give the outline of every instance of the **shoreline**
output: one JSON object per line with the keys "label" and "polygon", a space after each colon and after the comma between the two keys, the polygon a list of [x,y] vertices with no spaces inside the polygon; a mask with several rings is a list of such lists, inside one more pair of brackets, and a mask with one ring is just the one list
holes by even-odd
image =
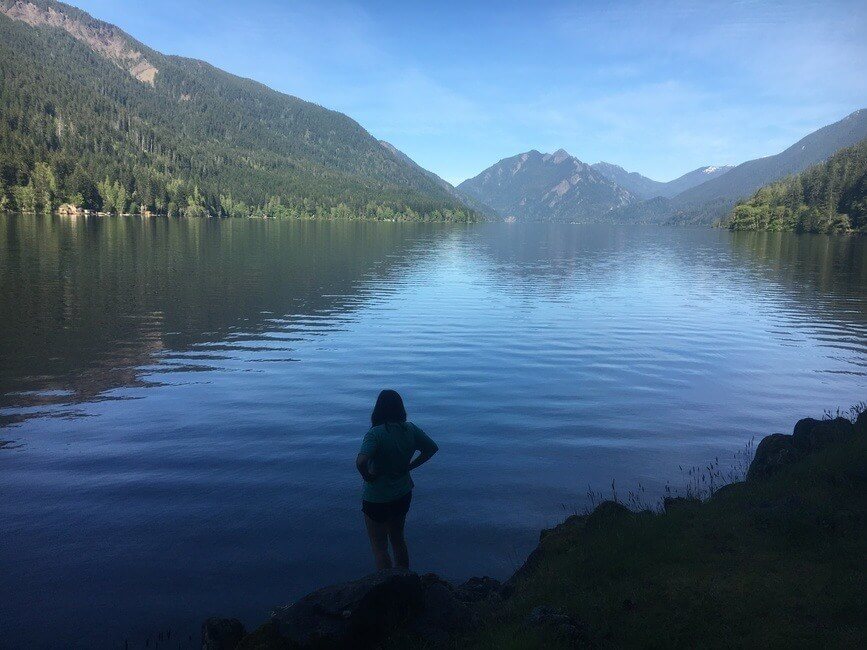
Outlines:
{"label": "shoreline", "polygon": [[[618,625],[614,618],[638,618],[650,591],[663,604],[673,595],[659,585],[630,581],[630,569],[657,576],[659,582],[672,580],[666,571],[692,571],[696,562],[702,569],[694,586],[729,579],[732,572],[745,571],[752,580],[768,579],[768,573],[749,568],[750,559],[763,560],[761,548],[771,536],[770,553],[780,556],[772,561],[785,563],[784,544],[792,541],[791,518],[804,538],[818,537],[819,545],[837,543],[824,530],[829,524],[813,510],[828,508],[832,531],[842,530],[842,545],[863,540],[866,521],[856,505],[840,514],[835,486],[841,467],[863,484],[867,419],[863,404],[849,411],[850,417],[799,420],[791,435],[773,433],[760,441],[741,481],[729,482],[699,498],[688,489],[686,496],[665,496],[657,509],[631,509],[620,500],[603,500],[591,511],[570,516],[552,528],[541,531],[539,543],[513,575],[503,582],[487,577],[474,577],[457,586],[435,575],[392,569],[317,590],[292,603],[274,609],[269,619],[249,634],[238,619],[208,618],[202,625],[202,649],[211,650],[340,647],[416,647],[423,639],[426,647],[593,647],[616,643],[617,630],[602,631],[603,624]],[[815,477],[804,483],[801,475],[828,475],[832,477],[828,498],[808,504],[811,481],[816,491]],[[719,533],[702,532],[702,526],[714,529],[722,515],[744,522],[741,534],[722,525]],[[768,531],[768,507],[772,519],[781,519],[787,535],[776,541],[777,531]],[[630,595],[611,605],[599,593],[613,589]],[[677,549],[681,536],[696,536],[694,544],[709,547]],[[586,600],[592,611],[609,608],[596,620],[576,605]],[[844,636],[865,634],[864,626],[850,621]],[[689,645],[690,629],[682,629],[672,645]],[[739,594],[764,609],[758,590]],[[637,542],[631,537],[644,538],[641,552],[625,553],[624,548]],[[748,555],[743,567],[728,556],[739,551]],[[767,492],[789,494],[787,498],[763,502]],[[584,580],[569,580],[572,571],[585,575]],[[829,641],[819,625],[816,639]],[[755,630],[741,640],[758,641]],[[817,603],[806,599],[802,605],[815,608]],[[752,525],[756,509],[759,514],[759,526]],[[754,536],[760,539],[751,545],[743,542]],[[687,582],[686,596],[695,597]],[[798,583],[798,574],[784,577]],[[629,634],[641,634],[640,625]],[[848,561],[845,553],[835,561]],[[679,534],[659,534],[673,529]],[[713,464],[706,468],[713,478]]]}

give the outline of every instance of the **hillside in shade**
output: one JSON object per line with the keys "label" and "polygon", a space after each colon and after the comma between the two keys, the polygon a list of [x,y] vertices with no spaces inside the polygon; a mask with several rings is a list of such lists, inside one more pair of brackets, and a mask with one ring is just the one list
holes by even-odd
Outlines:
{"label": "hillside in shade", "polygon": [[637,197],[588,165],[561,149],[552,154],[543,154],[534,150],[501,160],[475,177],[459,184],[457,189],[497,211],[501,217],[523,221],[594,221],[614,209],[636,202]]}
{"label": "hillside in shade", "polygon": [[822,233],[858,231],[867,231],[867,137],[856,145],[840,150],[827,160],[802,172],[761,188],[750,199],[735,206],[724,225],[733,230],[779,230]]}
{"label": "hillside in shade", "polygon": [[802,171],[813,165],[823,162],[839,150],[857,143],[867,136],[867,110],[861,109],[839,121],[813,132],[778,154],[748,161],[733,168],[718,177],[684,191],[669,199],[656,199],[627,206],[612,214],[613,220],[628,223],[707,224],[715,223],[728,214],[739,200],[747,199],[761,187]]}
{"label": "hillside in shade", "polygon": [[112,25],[100,21],[75,8],[52,0],[0,0],[0,200],[7,208],[49,210],[64,202],[114,212],[148,210],[165,214],[313,216],[467,220],[478,216],[421,168],[386,150],[378,140],[347,116],[218,69],[202,61],[158,53]]}
{"label": "hillside in shade", "polygon": [[423,168],[419,165],[403,152],[390,143],[383,140],[379,143],[396,157],[406,164],[414,167],[433,181],[455,199],[473,210],[484,217],[491,219],[498,219],[497,213],[490,207],[458,189],[450,183],[433,172]]}

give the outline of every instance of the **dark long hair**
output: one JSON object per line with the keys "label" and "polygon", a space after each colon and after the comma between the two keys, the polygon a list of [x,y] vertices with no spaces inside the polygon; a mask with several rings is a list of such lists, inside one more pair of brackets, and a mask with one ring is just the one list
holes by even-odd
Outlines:
{"label": "dark long hair", "polygon": [[401,397],[395,390],[384,390],[380,392],[371,415],[371,426],[375,427],[382,424],[391,423],[402,423],[407,421],[407,414]]}

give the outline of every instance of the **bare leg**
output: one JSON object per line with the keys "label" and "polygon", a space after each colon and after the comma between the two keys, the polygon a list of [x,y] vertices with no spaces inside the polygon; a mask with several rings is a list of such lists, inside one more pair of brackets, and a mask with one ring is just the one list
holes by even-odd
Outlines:
{"label": "bare leg", "polygon": [[373,520],[365,513],[364,518],[374,557],[377,570],[388,569],[392,567],[392,561],[388,551],[388,546],[389,526],[387,522],[380,523]]}
{"label": "bare leg", "polygon": [[409,559],[408,550],[404,535],[405,519],[406,515],[388,520],[388,537],[390,540],[396,566],[409,569]]}

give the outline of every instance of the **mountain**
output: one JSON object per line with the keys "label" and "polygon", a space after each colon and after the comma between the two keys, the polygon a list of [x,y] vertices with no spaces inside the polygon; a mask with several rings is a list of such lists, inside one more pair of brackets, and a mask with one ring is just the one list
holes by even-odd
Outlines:
{"label": "mountain", "polygon": [[561,149],[552,154],[543,154],[534,150],[501,160],[472,179],[466,180],[457,186],[458,190],[491,207],[503,217],[526,221],[593,221],[601,219],[612,209],[630,204],[639,200],[635,196],[581,161]]}
{"label": "mountain", "polygon": [[476,215],[420,167],[387,151],[378,140],[347,116],[218,69],[202,61],[158,53],[117,28],[68,5],[50,0],[0,0],[0,202],[42,211],[67,200],[91,208],[119,211],[146,209],[161,213],[194,215],[367,216],[376,218],[473,219]]}
{"label": "mountain", "polygon": [[421,167],[403,152],[387,141],[380,140],[380,144],[405,164],[413,166],[432,180],[455,199],[473,210],[483,216],[490,219],[496,219],[500,216],[491,207],[477,200],[471,196],[459,190],[450,183],[443,179],[433,172]]}
{"label": "mountain", "polygon": [[707,166],[698,168],[664,184],[666,190],[658,196],[668,197],[672,197],[693,187],[698,186],[710,180],[721,176],[729,172],[734,166],[722,165],[724,166]]}
{"label": "mountain", "polygon": [[738,200],[750,196],[762,186],[799,172],[825,160],[841,148],[852,146],[867,136],[867,109],[854,112],[844,119],[813,132],[778,154],[742,163],[720,176],[676,195],[672,200],[671,223],[711,223],[726,215]]}
{"label": "mountain", "polygon": [[723,225],[733,230],[782,230],[824,233],[858,231],[867,231],[867,137],[856,145],[842,149],[825,161],[798,174],[761,188],[748,200],[737,205]]}
{"label": "mountain", "polygon": [[670,198],[660,197],[631,204],[610,212],[609,220],[622,223],[711,224],[726,216],[738,201],[749,197],[764,185],[802,171],[813,165],[823,161],[840,149],[855,144],[867,136],[867,109],[854,112],[842,120],[822,128],[806,136],[779,154],[748,161],[732,168],[717,176],[683,191]]}
{"label": "mountain", "polygon": [[656,197],[671,197],[683,191],[727,172],[732,166],[708,166],[699,168],[668,182],[655,181],[636,172],[629,172],[620,166],[605,162],[599,162],[592,165],[594,169],[641,199],[650,199]]}

